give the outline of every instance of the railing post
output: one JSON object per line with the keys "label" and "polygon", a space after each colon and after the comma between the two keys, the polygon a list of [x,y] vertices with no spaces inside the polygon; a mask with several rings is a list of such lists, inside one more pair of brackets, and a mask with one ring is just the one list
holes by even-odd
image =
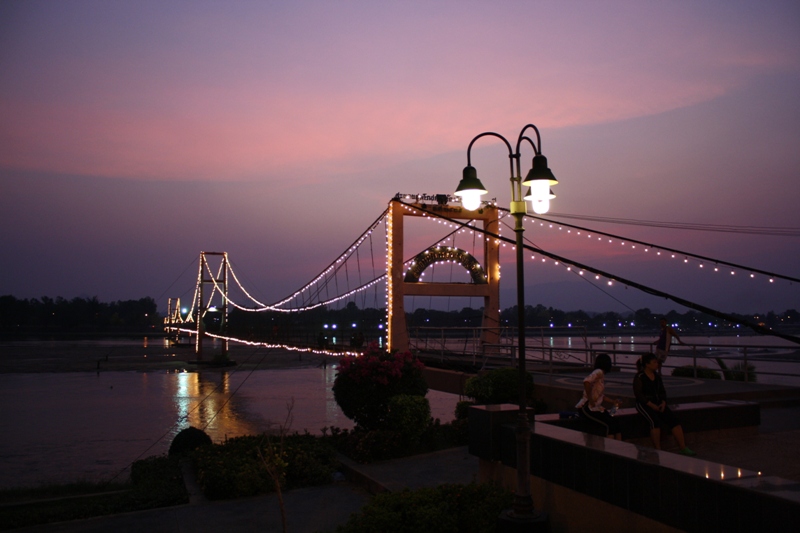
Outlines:
{"label": "railing post", "polygon": [[749,382],[749,376],[747,360],[747,346],[744,346],[743,357],[743,362],[744,380],[746,383]]}
{"label": "railing post", "polygon": [[693,370],[694,379],[695,378],[697,378],[697,362],[696,349],[696,345],[693,344],[692,347]]}

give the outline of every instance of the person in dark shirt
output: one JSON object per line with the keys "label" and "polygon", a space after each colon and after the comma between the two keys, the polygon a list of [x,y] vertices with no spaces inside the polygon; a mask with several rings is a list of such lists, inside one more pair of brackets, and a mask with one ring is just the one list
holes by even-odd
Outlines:
{"label": "person in dark shirt", "polygon": [[651,344],[656,345],[656,355],[658,362],[658,372],[661,373],[663,364],[664,364],[669,354],[673,336],[681,345],[685,344],[683,342],[673,328],[667,324],[667,320],[665,318],[661,318],[660,323],[660,334],[658,339]]}
{"label": "person in dark shirt", "polygon": [[636,401],[636,409],[648,422],[650,426],[650,436],[655,448],[660,449],[661,426],[665,426],[670,429],[680,449],[679,453],[690,457],[697,454],[686,446],[682,427],[678,419],[666,404],[666,393],[661,376],[658,372],[658,360],[654,354],[644,354],[637,364],[638,372],[633,382]]}

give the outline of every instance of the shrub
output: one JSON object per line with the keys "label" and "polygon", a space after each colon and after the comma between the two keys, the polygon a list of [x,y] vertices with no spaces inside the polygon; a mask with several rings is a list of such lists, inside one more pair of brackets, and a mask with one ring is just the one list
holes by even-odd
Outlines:
{"label": "shrub", "polygon": [[428,453],[448,448],[467,445],[468,441],[468,430],[466,421],[457,421],[447,424],[441,424],[437,418],[433,423],[428,424],[417,440],[410,440],[401,432],[389,429],[375,430],[365,430],[357,426],[354,430],[343,430],[339,428],[323,428],[324,438],[334,448],[349,458],[361,463],[366,463],[403,457],[423,453]]}
{"label": "shrub", "polygon": [[278,436],[248,436],[232,438],[223,444],[200,448],[194,453],[198,482],[207,498],[212,500],[245,497],[272,492],[276,489],[264,463],[265,460],[280,460],[283,474],[282,487],[290,489],[329,483],[338,466],[334,450],[326,442],[311,435],[295,433],[284,437],[283,452],[280,457],[275,457],[274,452],[279,449]]}
{"label": "shrub", "polygon": [[401,435],[403,441],[414,441],[419,439],[431,422],[431,413],[429,401],[423,396],[416,396],[401,394],[390,397],[386,421],[387,426]]}
{"label": "shrub", "polygon": [[467,420],[468,418],[469,408],[476,403],[472,401],[460,401],[456,404],[455,413],[455,420]]}
{"label": "shrub", "polygon": [[135,461],[131,467],[131,481],[135,490],[131,494],[131,499],[135,501],[137,508],[152,508],[185,503],[188,499],[178,458],[161,455],[162,456],[152,456],[141,460]]}
{"label": "shrub", "polygon": [[695,369],[696,367],[696,377],[704,379],[721,379],[719,372],[702,366],[695,367],[689,364],[684,366],[673,368],[671,375],[677,377],[695,377]]}
{"label": "shrub", "polygon": [[[519,373],[518,369],[510,367],[493,370],[471,378],[465,384],[465,392],[466,396],[473,398],[478,405],[509,403],[517,404],[519,400]],[[527,372],[526,377],[526,397],[528,406],[533,405],[533,377]]]}
{"label": "shrub", "polygon": [[725,374],[726,380],[745,381],[745,376],[747,376],[747,382],[757,382],[757,376],[755,370],[755,366],[751,364],[747,364],[745,370],[745,364],[742,362],[734,365],[730,371],[731,372]]}
{"label": "shrub", "polygon": [[501,511],[511,506],[513,498],[511,493],[493,485],[472,483],[467,485],[459,484],[445,484],[437,487],[378,494],[345,524],[336,529],[337,533],[363,533],[379,531],[390,531],[400,533],[482,533],[495,531],[497,519]]}
{"label": "shrub", "polygon": [[387,418],[389,411],[389,400],[394,396],[402,394],[407,395],[426,396],[428,389],[422,374],[423,364],[409,352],[390,354],[380,351],[374,342],[364,355],[355,357],[347,356],[340,359],[340,367],[333,386],[334,398],[344,414],[364,429],[385,429],[387,425]]}
{"label": "shrub", "polygon": [[212,439],[202,430],[192,427],[187,427],[178,433],[173,440],[168,451],[168,456],[176,456],[185,455],[194,450],[203,446],[207,446],[212,444]]}
{"label": "shrub", "polygon": [[729,369],[721,358],[716,358],[716,360],[722,370],[725,380],[732,381],[745,381],[745,376],[747,376],[747,382],[756,382],[757,379],[754,365],[748,364],[746,370],[744,362],[741,362],[734,365],[732,369]]}

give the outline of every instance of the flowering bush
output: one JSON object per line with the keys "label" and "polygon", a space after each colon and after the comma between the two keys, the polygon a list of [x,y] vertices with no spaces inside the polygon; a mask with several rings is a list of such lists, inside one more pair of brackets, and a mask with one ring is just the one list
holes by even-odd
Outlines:
{"label": "flowering bush", "polygon": [[344,414],[359,426],[365,429],[381,429],[387,427],[390,399],[397,395],[426,396],[428,388],[422,374],[423,364],[408,351],[400,353],[387,354],[379,349],[373,342],[362,356],[347,356],[340,359],[340,367],[333,386],[334,398]]}

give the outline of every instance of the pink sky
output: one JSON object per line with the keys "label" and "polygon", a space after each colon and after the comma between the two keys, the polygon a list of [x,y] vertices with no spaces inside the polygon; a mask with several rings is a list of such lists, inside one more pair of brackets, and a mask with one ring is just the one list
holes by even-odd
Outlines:
{"label": "pink sky", "polygon": [[[158,296],[201,249],[226,249],[253,273],[264,294],[276,299],[310,279],[357,236],[396,192],[453,192],[471,139],[489,129],[513,138],[530,121],[542,131],[543,150],[560,182],[554,212],[682,222],[798,227],[800,140],[800,7],[794,2],[344,2],[63,2],[10,0],[0,4],[0,198],[3,248],[15,257],[0,285],[0,293],[22,297],[95,295],[104,300]],[[800,272],[797,238],[759,238],[699,233],[679,235],[627,227],[616,231],[652,235],[672,246],[793,275]],[[493,195],[508,203],[505,149],[486,141],[475,148],[472,159]],[[287,267],[263,255],[267,248],[303,256],[302,265]],[[606,261],[614,258],[561,240],[548,245]],[[761,304],[780,310],[798,299],[784,292]],[[645,276],[650,270],[633,260],[619,266]],[[749,309],[753,295],[722,304]]]}

